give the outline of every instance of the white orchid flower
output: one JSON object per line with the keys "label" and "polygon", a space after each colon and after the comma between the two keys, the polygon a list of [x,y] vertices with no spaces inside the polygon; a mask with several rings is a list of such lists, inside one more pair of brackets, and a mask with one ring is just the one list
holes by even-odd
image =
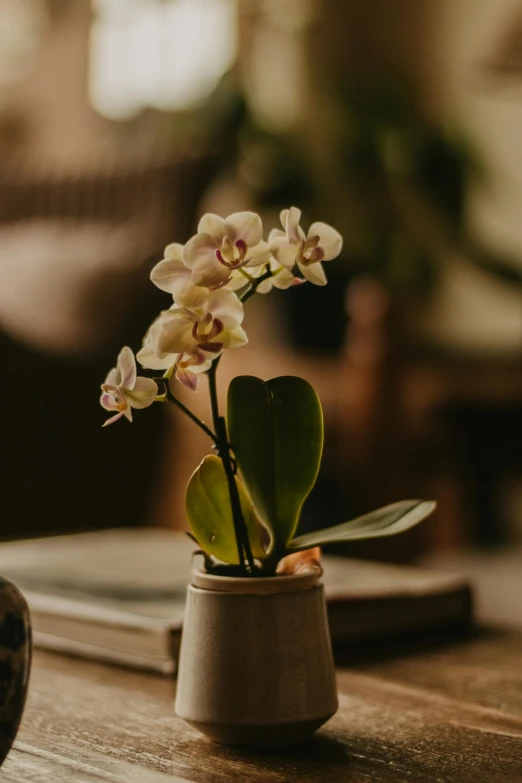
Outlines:
{"label": "white orchid flower", "polygon": [[198,233],[187,242],[183,252],[184,265],[192,270],[192,285],[207,287],[213,289],[219,288],[227,284],[234,270],[244,267],[255,267],[268,262],[269,258],[268,244],[262,240],[263,227],[259,215],[251,212],[233,213],[225,219],[211,213],[204,215],[198,225]]}
{"label": "white orchid flower", "polygon": [[142,349],[137,354],[137,359],[143,367],[164,372],[169,381],[174,377],[193,391],[197,390],[199,382],[199,374],[204,372],[210,368],[212,360],[207,358],[200,350],[196,349],[194,353],[170,353],[160,358],[156,355],[154,348],[154,342],[158,339],[159,333],[163,327],[161,315],[151,326],[145,337]]}
{"label": "white orchid flower", "polygon": [[313,222],[306,236],[300,225],[301,211],[294,206],[287,210],[283,210],[280,215],[281,222],[284,230],[274,229],[270,234],[269,239],[270,251],[278,263],[290,270],[295,263],[305,278],[315,285],[324,286],[327,281],[321,262],[331,260],[338,256],[341,251],[343,242],[342,236],[333,228],[324,222]]}
{"label": "white orchid flower", "polygon": [[176,243],[172,243],[165,248],[163,260],[156,264],[152,270],[150,276],[151,281],[160,289],[172,295],[175,302],[181,307],[191,307],[192,302],[196,304],[206,301],[209,292],[207,288],[194,286],[192,282],[192,271],[183,263],[183,245]]}
{"label": "white orchid flower", "polygon": [[247,343],[247,337],[241,326],[244,313],[242,304],[233,292],[225,289],[208,292],[207,301],[197,307],[191,308],[174,306],[163,312],[150,328],[143,347],[138,356],[139,361],[146,366],[155,369],[165,369],[177,363],[180,354],[195,355],[200,350],[206,359],[213,359],[226,348],[238,347]]}
{"label": "white orchid flower", "polygon": [[207,358],[202,351],[196,350],[193,354],[186,353],[180,354],[177,361],[175,371],[169,380],[169,385],[172,391],[172,378],[174,377],[185,386],[193,391],[197,391],[200,379],[200,374],[206,372],[212,364],[212,360]]}
{"label": "white orchid flower", "polygon": [[272,275],[258,285],[256,291],[262,294],[269,293],[273,287],[283,290],[285,290],[293,286],[302,284],[306,282],[304,279],[294,276],[288,268],[279,264],[274,258],[270,258],[268,264],[248,270],[248,277],[239,270],[235,270],[232,274],[231,280],[227,283],[226,289],[236,291],[247,286],[253,280],[255,280],[265,274],[268,265]]}
{"label": "white orchid flower", "polygon": [[116,411],[115,415],[108,419],[103,426],[113,423],[123,416],[132,422],[132,408],[141,409],[148,407],[153,403],[158,394],[158,386],[151,378],[137,376],[136,362],[133,353],[129,347],[124,347],[119,354],[116,367],[112,368],[108,374],[105,381],[101,386],[102,392],[99,403],[108,411]]}
{"label": "white orchid flower", "polygon": [[179,353],[171,353],[165,354],[160,358],[155,352],[154,347],[162,328],[162,319],[165,313],[162,313],[152,324],[148,330],[143,341],[142,347],[136,354],[137,359],[144,368],[153,370],[166,372],[175,366],[179,357]]}

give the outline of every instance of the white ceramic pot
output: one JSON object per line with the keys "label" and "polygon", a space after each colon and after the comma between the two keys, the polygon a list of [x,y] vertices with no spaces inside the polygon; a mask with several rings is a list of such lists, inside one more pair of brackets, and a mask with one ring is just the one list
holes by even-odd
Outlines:
{"label": "white ceramic pot", "polygon": [[310,735],[337,711],[338,701],[323,587],[315,573],[263,578],[238,578],[211,575],[195,569],[188,591],[181,646],[175,708],[177,714],[210,738],[224,744],[260,746],[280,745],[301,741]]}

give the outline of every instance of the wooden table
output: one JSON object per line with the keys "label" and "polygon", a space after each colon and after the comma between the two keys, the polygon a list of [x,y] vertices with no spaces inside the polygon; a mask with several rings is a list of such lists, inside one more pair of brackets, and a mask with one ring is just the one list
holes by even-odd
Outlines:
{"label": "wooden table", "polygon": [[456,641],[433,640],[412,652],[411,646],[400,649],[383,643],[378,654],[346,652],[338,669],[340,711],[307,745],[267,754],[212,745],[173,714],[174,682],[160,677],[44,653],[36,653],[27,708],[19,736],[0,774],[2,783],[168,783],[192,781],[196,783],[278,783],[282,781],[360,783],[371,781],[501,782],[512,783],[522,780],[522,632],[484,631]]}

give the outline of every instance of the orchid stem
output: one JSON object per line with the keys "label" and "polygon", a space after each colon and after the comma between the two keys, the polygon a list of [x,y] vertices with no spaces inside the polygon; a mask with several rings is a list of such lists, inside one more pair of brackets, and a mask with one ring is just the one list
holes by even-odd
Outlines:
{"label": "orchid stem", "polygon": [[255,280],[255,278],[250,275],[243,267],[239,271],[245,278],[250,284],[254,284]]}
{"label": "orchid stem", "polygon": [[253,281],[250,288],[240,297],[240,301],[244,304],[248,299],[256,293],[257,289],[261,283],[273,276],[270,267],[267,265],[266,271],[258,278]]}
{"label": "orchid stem", "polygon": [[168,401],[175,405],[207,434],[211,438],[215,445],[219,447],[220,441],[217,435],[171,392],[167,384],[166,386],[166,397]]}
{"label": "orchid stem", "polygon": [[222,461],[227,480],[231,505],[232,515],[238,553],[240,570],[245,571],[245,556],[252,576],[256,575],[256,568],[251,548],[246,525],[241,507],[240,499],[235,477],[235,466],[231,455],[225,419],[219,413],[216,378],[216,373],[220,357],[218,357],[213,363],[207,373],[209,382],[209,389],[213,422],[214,427],[218,435],[218,442],[217,447],[219,456]]}

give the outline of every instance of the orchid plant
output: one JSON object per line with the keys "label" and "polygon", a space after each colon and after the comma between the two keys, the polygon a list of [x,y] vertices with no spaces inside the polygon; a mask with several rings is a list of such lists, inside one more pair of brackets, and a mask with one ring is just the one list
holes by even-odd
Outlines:
{"label": "orchid plant", "polygon": [[[319,471],[323,445],[323,416],[320,402],[312,386],[301,377],[285,376],[265,381],[253,376],[234,377],[228,391],[226,419],[219,411],[216,374],[224,352],[247,344],[247,336],[242,326],[245,303],[254,295],[307,283],[323,286],[328,282],[322,264],[340,255],[343,237],[323,221],[313,223],[306,234],[301,225],[301,211],[294,207],[281,212],[281,228],[272,229],[265,242],[261,218],[253,212],[234,213],[225,219],[210,213],[200,219],[197,232],[185,245],[171,244],[165,249],[165,257],[151,271],[151,281],[172,297],[172,304],[152,323],[136,356],[142,367],[157,374],[147,378],[137,374],[135,354],[125,346],[102,386],[101,405],[112,414],[104,426],[125,417],[132,422],[132,411],[167,401],[175,405],[208,435],[215,453],[207,455],[191,477],[186,492],[186,509],[193,537],[205,555],[206,569],[232,575],[273,576],[285,556],[332,542],[354,540],[395,534],[412,527],[434,510],[433,501],[404,500],[334,527],[295,537],[303,503],[313,487]],[[177,396],[178,383],[197,392],[203,373],[207,377],[213,426],[200,420]]]}

